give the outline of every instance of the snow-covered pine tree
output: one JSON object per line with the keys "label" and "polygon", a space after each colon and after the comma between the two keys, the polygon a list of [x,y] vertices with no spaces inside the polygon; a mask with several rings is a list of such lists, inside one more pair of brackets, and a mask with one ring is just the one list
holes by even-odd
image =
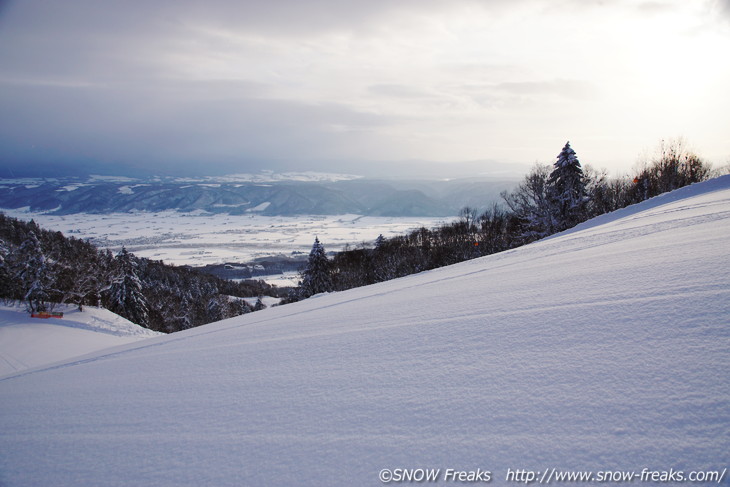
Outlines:
{"label": "snow-covered pine tree", "polygon": [[119,271],[118,277],[112,285],[110,291],[111,296],[109,309],[118,314],[141,326],[149,327],[149,314],[147,301],[142,291],[142,283],[137,273],[137,263],[135,257],[123,248],[116,257]]}
{"label": "snow-covered pine tree", "polygon": [[11,275],[8,266],[7,257],[10,253],[8,245],[0,238],[0,297],[9,297],[12,293]]}
{"label": "snow-covered pine tree", "polygon": [[14,281],[19,285],[23,293],[23,297],[26,302],[28,312],[32,313],[40,311],[46,311],[49,291],[53,280],[52,272],[42,249],[41,244],[34,231],[29,231],[27,238],[10,258],[10,272]]}
{"label": "snow-covered pine tree", "polygon": [[104,256],[93,245],[88,242],[71,238],[66,241],[67,250],[60,254],[57,260],[55,277],[57,290],[62,295],[61,303],[71,302],[77,305],[79,310],[83,310],[83,305],[90,303],[98,307],[100,303],[100,296],[103,289],[107,286],[110,277],[108,269],[104,264]]}
{"label": "snow-covered pine tree", "polygon": [[219,321],[223,319],[227,318],[226,313],[227,305],[226,301],[224,297],[220,295],[216,295],[211,297],[208,301],[205,312],[206,316],[206,322],[212,322]]}
{"label": "snow-covered pine tree", "polygon": [[307,298],[318,293],[329,292],[333,291],[333,284],[331,274],[330,263],[326,255],[325,249],[316,237],[312,248],[309,255],[307,265],[302,274],[302,282],[300,287],[302,298]]}
{"label": "snow-covered pine tree", "polygon": [[244,299],[238,299],[230,302],[230,317],[237,316],[252,312],[252,308],[247,303]]}
{"label": "snow-covered pine tree", "polygon": [[582,168],[575,152],[568,141],[558,156],[548,180],[549,189],[555,215],[556,231],[560,231],[571,227],[582,221],[585,213],[586,197],[586,184]]}

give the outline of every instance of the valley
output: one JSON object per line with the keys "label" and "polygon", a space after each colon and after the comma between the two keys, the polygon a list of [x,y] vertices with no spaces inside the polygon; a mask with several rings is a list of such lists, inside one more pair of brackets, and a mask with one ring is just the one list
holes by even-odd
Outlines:
{"label": "valley", "polygon": [[[97,214],[84,213],[64,215],[35,212],[23,209],[0,209],[9,216],[24,220],[33,220],[43,227],[77,238],[88,239],[97,246],[117,252],[123,247],[138,256],[180,266],[185,265],[196,267],[249,263],[253,266],[261,264],[255,261],[274,258],[286,266],[269,273],[256,269],[255,276],[280,286],[293,285],[297,269],[307,256],[316,235],[329,252],[341,250],[347,246],[355,246],[364,242],[371,243],[381,234],[387,238],[423,226],[430,228],[450,219],[437,217],[379,217],[356,215],[283,216],[211,214],[203,212],[183,213],[174,211]],[[248,277],[240,273],[226,277],[241,278]],[[282,280],[281,274],[289,271],[289,278]]]}

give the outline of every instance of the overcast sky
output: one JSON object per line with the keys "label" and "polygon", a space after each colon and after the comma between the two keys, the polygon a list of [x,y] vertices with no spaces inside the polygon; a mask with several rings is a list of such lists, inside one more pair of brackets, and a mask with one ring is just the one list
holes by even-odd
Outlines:
{"label": "overcast sky", "polygon": [[306,170],[325,161],[335,170],[338,162],[413,160],[444,161],[492,160],[515,163],[552,162],[568,139],[584,164],[626,172],[663,138],[683,136],[700,155],[718,165],[730,162],[730,0],[540,0],[147,0],[0,0],[0,164],[76,163],[170,169],[198,164],[240,173],[269,165]]}

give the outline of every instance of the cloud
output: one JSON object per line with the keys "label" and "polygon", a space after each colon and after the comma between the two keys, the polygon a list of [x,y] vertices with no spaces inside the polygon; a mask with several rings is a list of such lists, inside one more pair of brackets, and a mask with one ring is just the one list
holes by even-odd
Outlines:
{"label": "cloud", "polygon": [[637,5],[637,10],[643,14],[647,15],[651,15],[664,13],[674,11],[676,6],[673,2],[669,1],[649,1],[645,2],[642,2]]}
{"label": "cloud", "polygon": [[416,99],[429,98],[433,96],[433,95],[417,87],[399,84],[379,84],[368,87],[369,92],[375,95],[397,98]]}
{"label": "cloud", "polygon": [[730,0],[715,0],[712,6],[714,11],[718,12],[721,17],[726,21],[730,21]]}
{"label": "cloud", "polygon": [[[626,133],[646,144],[648,130],[707,133],[728,111],[724,93],[730,75],[713,53],[729,49],[726,34],[709,21],[710,14],[679,0],[657,0],[653,2],[562,0],[556,3],[537,0],[275,0],[153,0],[131,7],[125,0],[0,1],[0,160],[49,160],[148,161],[160,164],[166,161],[204,161],[208,164],[261,160],[437,158],[459,160],[503,157],[531,161],[554,152],[552,133],[560,140],[578,131],[586,137],[615,137],[602,146],[625,155],[605,155],[617,159],[633,158],[636,152],[621,141]],[[724,18],[730,18],[729,0],[708,0]],[[663,76],[675,57],[693,69]],[[687,25],[704,27],[703,35],[677,35]],[[564,104],[581,117],[551,117]]]}
{"label": "cloud", "polygon": [[516,95],[527,96],[535,96],[556,95],[563,98],[577,100],[590,100],[596,98],[598,90],[594,83],[581,80],[571,80],[559,79],[550,81],[533,81],[511,82],[500,83],[495,87],[497,91],[502,91]]}
{"label": "cloud", "polygon": [[[288,100],[247,97],[236,83],[219,85],[217,89],[183,86],[172,82],[165,90],[99,88],[89,89],[27,85],[6,86],[0,93],[0,104],[15,117],[0,117],[1,155],[7,159],[46,162],[76,158],[81,161],[94,160],[104,164],[133,164],[142,161],[155,165],[174,160],[181,164],[220,163],[246,163],[281,159],[346,157],[351,149],[376,157],[388,150],[376,136],[378,129],[394,122],[391,118],[371,113],[360,112],[339,104],[310,104]],[[258,87],[254,86],[248,90],[255,93]]]}

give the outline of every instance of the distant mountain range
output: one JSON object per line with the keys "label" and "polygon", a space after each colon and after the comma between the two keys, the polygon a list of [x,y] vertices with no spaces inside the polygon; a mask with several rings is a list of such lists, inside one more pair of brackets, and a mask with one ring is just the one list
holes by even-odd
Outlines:
{"label": "distant mountain range", "polygon": [[103,177],[33,179],[0,179],[0,208],[27,208],[31,211],[58,214],[177,210],[183,212],[196,212],[240,214],[253,213],[276,216],[311,214],[329,215],[344,214],[359,214],[371,216],[454,216],[465,206],[482,209],[499,199],[499,192],[512,188],[518,180],[486,178],[447,180],[375,180],[335,174],[300,173],[277,174],[266,173],[258,175],[239,175],[211,178],[154,178],[142,179]]}

